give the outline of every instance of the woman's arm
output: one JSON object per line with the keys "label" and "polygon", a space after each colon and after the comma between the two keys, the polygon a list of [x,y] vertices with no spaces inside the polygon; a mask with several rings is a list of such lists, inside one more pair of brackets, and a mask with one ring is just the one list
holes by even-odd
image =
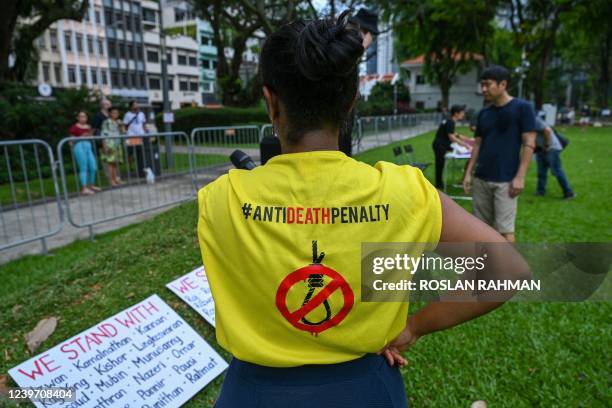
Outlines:
{"label": "woman's arm", "polygon": [[[440,242],[468,243],[492,243],[487,260],[488,266],[492,268],[496,276],[508,279],[525,279],[530,276],[527,265],[522,258],[502,236],[486,224],[467,212],[446,195],[439,192],[442,209],[442,228]],[[405,350],[417,341],[420,337],[436,331],[444,330],[468,321],[485,314],[502,305],[504,301],[490,301],[482,300],[453,302],[450,295],[451,301],[443,301],[430,303],[409,318],[407,325],[402,333],[382,351],[391,365],[398,363],[401,367],[407,362],[399,353]],[[512,293],[506,293],[503,297],[507,298],[511,297]],[[501,297],[499,293],[492,297],[497,300]],[[486,299],[488,293],[484,293],[480,299]]]}

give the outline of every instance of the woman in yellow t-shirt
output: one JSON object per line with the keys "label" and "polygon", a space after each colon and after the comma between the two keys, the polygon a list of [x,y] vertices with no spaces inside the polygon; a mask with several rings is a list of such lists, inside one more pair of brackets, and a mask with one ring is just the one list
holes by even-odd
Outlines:
{"label": "woman in yellow t-shirt", "polygon": [[365,242],[417,242],[435,246],[440,242],[505,242],[501,236],[437,191],[416,168],[381,162],[372,167],[338,152],[338,132],[358,98],[358,64],[364,50],[359,29],[348,22],[347,12],[335,19],[288,23],[266,39],[260,58],[263,91],[271,122],[280,140],[283,154],[250,171],[234,169],[200,190],[198,232],[203,260],[215,302],[217,341],[233,355],[216,407],[406,407],[406,396],[399,367],[407,363],[401,353],[421,336],[462,323],[498,307],[501,302],[432,303],[408,318],[408,302],[361,302],[361,245]]}

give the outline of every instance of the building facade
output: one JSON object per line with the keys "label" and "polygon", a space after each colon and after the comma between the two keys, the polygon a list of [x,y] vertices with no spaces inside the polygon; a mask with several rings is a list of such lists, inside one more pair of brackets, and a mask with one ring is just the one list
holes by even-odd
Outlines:
{"label": "building facade", "polygon": [[[174,33],[166,34],[166,45],[167,77],[171,109],[176,109],[187,106],[202,106],[202,95],[200,83],[200,71],[198,60],[199,46],[195,39],[190,36]],[[161,68],[162,56],[160,44],[159,2],[146,0],[142,2],[143,14],[145,56],[146,63],[148,92],[149,100],[155,112],[163,111],[163,96]]]}
{"label": "building facade", "polygon": [[149,105],[144,52],[142,13],[141,2],[130,0],[103,0],[104,10],[104,19],[110,71],[111,94],[126,100],[135,100],[144,105]]}
{"label": "building facade", "polygon": [[201,19],[196,16],[192,6],[186,0],[167,0],[162,2],[162,8],[164,27],[167,33],[186,35],[193,38],[197,45],[197,65],[199,69],[199,79],[201,91],[201,99],[204,104],[217,103],[216,87],[217,49],[213,42],[213,32],[209,23]]}
{"label": "building facade", "polygon": [[104,8],[102,0],[91,0],[84,18],[81,22],[69,20],[61,20],[51,25],[49,29],[37,40],[37,46],[39,50],[38,83],[45,83],[57,88],[86,87],[99,90],[103,95],[110,95],[112,91],[109,58],[106,37]]}
{"label": "building facade", "polygon": [[[405,84],[409,87],[411,99],[411,105],[419,109],[430,109],[437,108],[441,105],[442,97],[439,86],[428,82],[424,72],[424,60],[423,56],[403,61],[401,67],[407,72]],[[465,105],[469,108],[477,110],[481,108],[483,103],[483,98],[479,84],[479,72],[477,67],[473,67],[467,73],[458,73],[452,86],[449,92],[449,107],[456,104]],[[475,55],[475,59],[482,58],[482,56]]]}

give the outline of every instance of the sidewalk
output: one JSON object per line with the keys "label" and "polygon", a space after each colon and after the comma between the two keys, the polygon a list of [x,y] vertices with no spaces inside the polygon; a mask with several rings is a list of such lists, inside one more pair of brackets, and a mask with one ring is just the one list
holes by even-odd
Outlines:
{"label": "sidewalk", "polygon": [[[148,219],[177,205],[185,200],[196,199],[190,172],[180,175],[161,176],[152,186],[142,182],[106,190],[91,196],[76,196],[69,198],[69,213],[62,198],[63,226],[61,231],[45,240],[48,251],[81,239],[89,239],[90,231],[88,227],[77,228],[71,224],[68,217],[77,225],[86,225],[100,220],[100,223],[92,227],[94,234],[100,234]],[[0,211],[0,244],[18,241],[20,238],[55,231],[60,224],[60,216],[57,202],[46,203],[9,211]],[[408,139],[433,129],[435,124],[423,124],[418,126],[365,136],[360,142],[360,148],[354,147],[354,154],[396,141]],[[25,255],[42,253],[41,239],[33,242],[0,251],[0,265]],[[232,166],[228,163],[196,171],[197,186],[202,186],[228,171]],[[236,148],[195,146],[194,154],[215,154],[230,155]],[[240,149],[248,154],[258,163],[260,150],[251,148]],[[188,153],[187,148],[183,146],[174,146],[174,153]],[[155,207],[161,208],[148,210]]]}

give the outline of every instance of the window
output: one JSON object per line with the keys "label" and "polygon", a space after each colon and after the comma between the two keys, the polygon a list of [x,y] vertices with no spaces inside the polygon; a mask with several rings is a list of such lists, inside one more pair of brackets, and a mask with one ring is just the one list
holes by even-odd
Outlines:
{"label": "window", "polygon": [[147,61],[150,62],[158,63],[159,61],[159,53],[155,50],[148,49],[147,52]]}
{"label": "window", "polygon": [[150,77],[149,78],[149,88],[153,90],[160,90],[161,88],[161,82],[160,78]]}
{"label": "window", "polygon": [[198,90],[198,79],[192,79],[190,82],[190,90],[194,92],[197,92]]}
{"label": "window", "polygon": [[135,88],[140,87],[138,83],[138,78],[136,74],[137,73],[131,73],[130,78],[131,76],[131,86]]}
{"label": "window", "polygon": [[74,67],[70,66],[68,68],[68,82],[71,83],[76,83],[76,72]]}
{"label": "window", "polygon": [[82,84],[85,84],[87,81],[86,70],[85,68],[81,68],[80,71],[80,80]]}
{"label": "window", "polygon": [[417,85],[421,85],[425,84],[425,77],[422,75],[417,75],[416,79],[416,83]]}
{"label": "window", "polygon": [[65,50],[69,52],[72,51],[71,34],[70,32],[65,32],[64,34]]}
{"label": "window", "polygon": [[83,36],[80,34],[76,34],[76,44],[78,53],[83,53]]}
{"label": "window", "polygon": [[141,45],[137,45],[135,48],[135,54],[134,58],[139,61],[143,60],[142,59],[142,50],[143,50]]}
{"label": "window", "polygon": [[127,31],[132,31],[132,20],[130,16],[128,15],[127,14],[125,21],[125,27]]}
{"label": "window", "polygon": [[213,44],[212,38],[208,36],[204,35],[202,35],[201,38],[201,44],[203,45],[212,46]]}
{"label": "window", "polygon": [[95,19],[96,23],[101,24],[102,24],[101,18],[101,14],[99,9],[98,11],[96,8],[95,13]]}
{"label": "window", "polygon": [[103,42],[101,39],[98,39],[97,42],[98,52],[100,56],[102,56],[104,55],[104,51]]}
{"label": "window", "polygon": [[137,16],[135,16],[134,19],[134,29],[135,31],[139,31],[140,29],[140,18]]}
{"label": "window", "polygon": [[169,76],[168,79],[168,89],[169,91],[173,91],[174,89],[174,78],[173,76]]}
{"label": "window", "polygon": [[117,57],[116,48],[116,42],[112,41],[109,41],[108,44],[108,50],[109,56],[114,58]]}
{"label": "window", "polygon": [[57,31],[53,29],[49,31],[50,37],[50,44],[51,50],[56,51],[57,51],[58,46]]}
{"label": "window", "polygon": [[114,24],[116,28],[123,28],[123,17],[121,13],[120,12],[116,12],[115,15],[115,24]]}
{"label": "window", "polygon": [[43,50],[46,49],[46,40],[44,32],[38,39],[37,44],[39,49]]}
{"label": "window", "polygon": [[201,64],[202,68],[207,69],[211,69],[211,67],[212,65],[210,60],[204,59],[201,62]]}
{"label": "window", "polygon": [[87,39],[87,46],[89,54],[92,55],[94,54],[93,40],[92,38],[88,36]]}
{"label": "window", "polygon": [[53,67],[54,74],[56,83],[61,84],[62,80],[61,73],[61,65],[59,64],[54,64]]}
{"label": "window", "polygon": [[120,58],[125,58],[125,44],[123,43],[119,43],[118,46],[119,51],[118,54]]}
{"label": "window", "polygon": [[204,81],[202,84],[202,91],[206,93],[212,93],[214,92],[213,83],[209,81]]}
{"label": "window", "polygon": [[120,87],[119,81],[119,77],[118,72],[114,71],[112,71],[111,74],[111,82],[112,86]]}
{"label": "window", "polygon": [[43,63],[42,66],[43,80],[45,83],[49,83],[50,81],[50,68],[49,63]]}
{"label": "window", "polygon": [[107,71],[105,70],[101,70],[101,81],[103,85],[107,85],[108,84],[107,75]]}
{"label": "window", "polygon": [[93,85],[98,84],[97,71],[94,69],[92,69],[91,71],[92,83],[95,84]]}
{"label": "window", "polygon": [[127,58],[130,59],[134,59],[133,50],[133,46],[130,44],[129,43],[126,47],[127,51]]}
{"label": "window", "polygon": [[106,25],[111,26],[113,25],[113,14],[111,10],[107,9],[105,9],[105,21]]}
{"label": "window", "polygon": [[197,66],[197,60],[196,56],[189,56],[189,65],[192,66]]}
{"label": "window", "polygon": [[173,61],[172,54],[173,53],[169,52],[167,54],[167,62],[170,66],[173,62],[171,61]]}
{"label": "window", "polygon": [[143,8],[143,15],[142,17],[144,22],[156,23],[156,15],[155,10],[146,8]]}
{"label": "window", "polygon": [[185,78],[179,78],[179,90],[182,91],[188,91],[189,89],[189,81]]}
{"label": "window", "polygon": [[187,56],[183,54],[178,54],[178,64],[181,65],[187,65]]}

